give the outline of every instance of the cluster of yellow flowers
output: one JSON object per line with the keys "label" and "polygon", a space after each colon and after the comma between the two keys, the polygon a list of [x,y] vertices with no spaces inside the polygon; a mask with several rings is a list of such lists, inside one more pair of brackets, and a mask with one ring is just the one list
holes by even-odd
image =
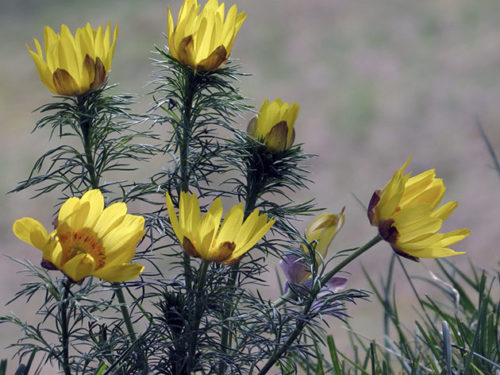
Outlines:
{"label": "cluster of yellow flowers", "polygon": [[[49,269],[59,269],[73,281],[77,282],[91,275],[113,282],[135,279],[145,268],[138,264],[129,264],[135,254],[135,248],[144,235],[144,217],[127,214],[127,207],[125,203],[116,203],[104,209],[104,199],[100,190],[95,189],[87,192],[81,198],[71,197],[62,206],[59,212],[56,228],[49,234],[42,224],[31,218],[22,218],[13,223],[13,232],[18,238],[42,251],[42,265]],[[193,194],[181,192],[178,219],[171,198],[167,192],[166,199],[168,213],[173,229],[185,252],[191,256],[231,265],[245,255],[271,228],[276,220],[268,220],[266,214],[260,215],[256,208],[244,221],[244,212],[242,204],[236,205],[229,211],[221,224],[223,209],[220,197],[215,200],[208,211],[202,217],[198,198]]]}
{"label": "cluster of yellow flowers", "polygon": [[[100,190],[91,190],[79,198],[74,197],[67,200],[60,209],[56,228],[50,233],[36,220],[27,217],[14,222],[13,231],[18,238],[43,251],[43,266],[63,271],[71,280],[77,282],[90,275],[114,282],[135,278],[144,270],[142,265],[129,263],[135,254],[135,248],[144,235],[144,218],[128,214],[125,203],[116,203],[104,209],[104,201]],[[408,160],[382,190],[374,193],[368,209],[369,222],[378,228],[381,237],[388,242],[398,254],[414,259],[425,257],[435,258],[459,254],[448,247],[469,235],[467,228],[444,234],[436,233],[446,219],[457,206],[457,202],[449,202],[437,208],[445,191],[442,180],[435,178],[434,169],[412,177],[404,173]],[[166,200],[168,215],[175,234],[185,252],[191,256],[226,264],[237,262],[248,251],[269,231],[275,221],[255,209],[245,220],[243,206],[239,204],[231,208],[221,224],[223,208],[219,197],[202,216],[196,195],[181,192],[177,215],[171,198],[167,193]],[[34,38],[36,53],[28,47],[43,83],[55,94],[69,96],[84,95],[105,85],[111,66],[118,30],[116,26],[112,39],[109,22],[105,30],[100,26],[96,31],[90,25],[77,29],[74,38],[66,25],[62,25],[60,34],[55,33],[49,26],[44,31],[45,58],[39,42]],[[228,59],[236,36],[246,17],[244,12],[239,13],[234,4],[225,15],[224,4],[214,0],[209,0],[201,12],[197,0],[185,0],[179,12],[176,25],[169,8],[167,34],[170,53],[172,57],[200,74],[214,72]],[[292,146],[295,136],[294,126],[300,107],[295,103],[290,104],[278,99],[272,102],[264,101],[257,116],[248,125],[248,134],[261,142],[273,153],[284,151]],[[315,244],[319,263],[325,256],[329,245],[344,222],[343,210],[339,215],[323,214],[312,223],[306,234],[307,241]]]}

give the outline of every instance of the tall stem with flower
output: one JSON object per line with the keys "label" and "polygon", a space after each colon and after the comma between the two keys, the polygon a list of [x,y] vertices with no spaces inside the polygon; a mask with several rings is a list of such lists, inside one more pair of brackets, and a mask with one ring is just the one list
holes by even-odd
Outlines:
{"label": "tall stem with flower", "polygon": [[[199,106],[203,100],[199,100],[202,90],[207,89],[199,83],[204,80],[210,80],[210,75],[214,72],[228,59],[235,38],[246,17],[244,12],[238,13],[236,5],[232,6],[225,17],[223,3],[219,9],[218,0],[210,0],[201,11],[196,1],[187,1],[181,6],[176,26],[169,7],[168,12],[168,34],[169,56],[183,65],[179,79],[180,87],[180,121],[176,121],[177,125],[176,134],[179,151],[179,183],[176,190],[180,193],[179,205],[184,194],[189,192],[193,167],[189,163],[190,149],[190,144],[194,136],[194,129],[197,124],[197,117],[200,116],[201,108],[193,108],[195,95]],[[196,280],[198,284],[194,293],[189,292],[194,289],[191,267],[190,256],[200,256],[195,254],[195,248],[200,244],[192,242],[192,238],[181,236],[176,233],[184,249],[183,260],[185,284],[187,292],[192,295],[195,300],[195,307],[187,325],[188,353],[185,369],[187,374],[194,369],[197,346],[198,329],[203,311],[201,303],[204,284],[209,265],[206,257],[201,256],[204,260],[201,264]],[[225,252],[234,250],[232,246],[228,245],[223,248]],[[198,28],[200,24],[204,24],[207,28]],[[213,34],[207,30],[219,30]],[[169,209],[169,215],[172,221],[172,213]],[[223,24],[223,30],[217,27]]]}
{"label": "tall stem with flower", "polygon": [[[99,189],[102,170],[114,168],[113,161],[124,157],[120,150],[106,137],[124,128],[111,123],[117,114],[126,114],[120,106],[123,102],[121,97],[105,98],[103,94],[111,66],[118,30],[116,26],[112,40],[110,22],[104,31],[101,25],[96,31],[88,24],[83,28],[78,28],[73,36],[66,25],[62,25],[60,35],[47,26],[44,31],[45,52],[35,38],[36,53],[29,49],[42,81],[54,93],[65,97],[61,103],[47,105],[42,111],[56,111],[55,115],[49,115],[38,122],[37,128],[50,124],[53,128],[60,127],[61,137],[68,135],[78,135],[82,142],[83,153],[65,145],[59,148],[66,151],[55,153],[49,151],[46,155],[55,154],[53,167],[58,156],[67,161],[59,171],[50,175],[62,177],[45,191],[66,183],[63,189],[87,191],[81,199],[73,196],[61,208],[56,226],[56,235],[52,237],[38,222],[29,218],[18,220],[14,225],[14,233],[21,239],[44,251],[42,266],[51,269],[59,269],[65,273],[64,294],[60,306],[63,354],[62,367],[66,375],[72,371],[69,363],[70,315],[66,310],[70,307],[69,289],[72,283],[82,281],[85,277],[93,275],[112,283],[131,341],[135,342],[136,336],[120,283],[138,276],[144,267],[138,264],[128,265],[135,253],[135,246],[144,234],[144,218],[126,214],[126,206],[117,204],[104,210],[104,200]],[[40,181],[31,177],[23,187]],[[121,239],[111,243],[109,239],[120,233]],[[62,126],[70,126],[71,132],[62,132]],[[141,354],[140,361],[146,363],[145,357]],[[36,241],[31,240],[31,235],[38,236]],[[37,162],[40,167],[45,155]],[[77,154],[72,158],[66,155],[72,153]],[[99,157],[99,168],[95,163]]]}
{"label": "tall stem with flower", "polygon": [[[270,103],[268,99],[264,101],[257,116],[249,122],[248,133],[251,139],[246,140],[250,151],[243,161],[245,168],[244,172],[246,181],[244,188],[245,218],[256,208],[258,198],[268,190],[269,180],[280,180],[279,176],[285,171],[280,171],[279,160],[286,154],[286,150],[292,146],[294,139],[294,126],[300,107],[295,103],[289,104],[278,99]],[[230,351],[233,339],[230,318],[234,309],[234,300],[229,297],[222,317],[223,325],[221,335],[221,347],[226,353]],[[239,261],[232,265],[226,286],[231,290],[235,287],[239,273]],[[221,361],[219,367],[219,373],[225,373],[225,362]]]}

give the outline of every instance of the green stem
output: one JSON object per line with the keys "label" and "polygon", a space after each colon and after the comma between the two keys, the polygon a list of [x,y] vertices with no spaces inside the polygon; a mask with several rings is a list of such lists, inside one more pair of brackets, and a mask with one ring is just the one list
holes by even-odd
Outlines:
{"label": "green stem", "polygon": [[245,204],[244,217],[248,217],[255,208],[257,200],[261,191],[265,185],[265,181],[260,181],[260,184],[256,183],[256,176],[254,176],[252,172],[247,177],[247,195],[245,200]]}
{"label": "green stem", "polygon": [[[342,260],[339,264],[330,271],[325,274],[321,279],[321,288],[335,275],[347,265],[354,260],[383,239],[378,234],[374,237],[364,245],[358,248],[354,251],[347,257]],[[294,295],[294,291],[290,291],[273,302],[272,307],[274,308],[278,307],[282,305]]]}
{"label": "green stem", "polygon": [[[120,308],[127,330],[129,336],[131,341],[131,346],[137,343],[137,338],[130,315],[120,283],[113,283],[112,286],[120,306]],[[148,364],[146,356],[140,347],[140,353],[138,353],[138,367],[142,369],[144,375],[148,373]]]}
{"label": "green stem", "polygon": [[[189,191],[190,176],[189,163],[188,159],[193,126],[192,111],[193,101],[196,90],[196,77],[194,72],[190,70],[185,70],[183,86],[181,116],[181,122],[180,126],[176,126],[176,138],[178,142],[179,150],[179,167],[180,181],[178,187],[178,191],[185,192]],[[197,290],[194,294],[195,306],[195,311],[189,314],[188,319],[189,322],[186,334],[188,342],[187,351],[188,358],[182,358],[182,362],[179,368],[183,368],[183,373],[190,374],[196,351],[198,330],[202,312],[199,311],[200,289],[200,284],[204,284],[205,277],[209,264],[203,261],[200,267],[199,273],[204,273],[199,275],[198,282],[199,284]],[[186,292],[189,296],[193,290],[193,283],[191,267],[191,257],[185,252],[183,252],[183,262]]]}
{"label": "green stem", "polygon": [[188,170],[188,161],[189,147],[192,130],[192,108],[195,91],[195,74],[191,71],[186,71],[185,76],[185,82],[183,99],[182,118],[182,133],[180,145],[180,170],[181,176],[180,189],[187,192],[189,189],[189,180],[190,178]]}
{"label": "green stem", "polygon": [[123,292],[119,283],[113,283],[113,289],[119,303],[121,312],[129,335],[132,343],[136,341],[137,337],[135,333],[131,319],[127,306]]}
{"label": "green stem", "polygon": [[198,283],[195,296],[195,311],[193,323],[191,331],[189,350],[188,361],[188,368],[187,374],[191,374],[195,365],[194,361],[196,353],[198,338],[198,331],[203,313],[204,308],[204,304],[202,300],[204,293],[204,288],[206,280],[206,276],[210,262],[206,260],[202,260],[198,273],[199,274]]}
{"label": "green stem", "polygon": [[[260,192],[251,173],[249,173],[247,177],[247,194],[245,202],[244,218],[247,218],[254,209]],[[222,325],[221,340],[221,347],[225,354],[232,344],[232,336],[229,323]],[[239,272],[239,262],[232,265],[228,281],[226,285],[228,289],[232,291],[236,283]],[[231,296],[223,313],[223,321],[226,321],[231,316],[233,309],[233,300]],[[226,369],[226,363],[222,360],[219,365],[219,374],[223,374]]]}
{"label": "green stem", "polygon": [[[307,323],[307,319],[302,319],[297,322],[296,327],[290,335],[286,342],[276,351],[274,353],[264,365],[259,372],[258,375],[265,375],[271,368],[290,347],[301,333]],[[329,272],[324,275],[321,279],[320,285],[316,287],[318,293],[325,284],[336,274],[348,264],[379,242],[383,239],[378,235],[377,235],[364,245],[360,247],[352,253]],[[286,302],[293,294],[293,292],[289,292],[275,301],[272,305],[275,308]],[[308,314],[315,298],[311,298],[304,307],[302,315],[304,316]]]}
{"label": "green stem", "polygon": [[[188,163],[189,147],[192,129],[192,123],[191,114],[194,94],[195,92],[194,82],[195,76],[192,71],[186,71],[185,76],[185,80],[186,80],[184,88],[182,116],[182,135],[180,138],[179,150],[180,148],[180,172],[181,176],[180,187],[180,191],[185,192],[189,192],[189,182],[190,178],[188,169],[189,167]],[[184,252],[183,255],[183,262],[186,285],[186,289],[189,291],[192,287],[192,283],[190,263],[190,258],[188,254]]]}
{"label": "green stem", "polygon": [[99,176],[97,176],[95,165],[93,157],[92,144],[92,116],[89,112],[86,106],[86,99],[83,95],[77,99],[79,114],[79,123],[82,134],[82,139],[86,160],[86,167],[88,172],[90,184],[93,189],[99,188]]}
{"label": "green stem", "polygon": [[[287,340],[271,357],[264,365],[259,372],[258,375],[263,375],[267,373],[271,368],[281,357],[290,347],[297,338],[301,333],[306,324],[306,319],[300,319],[297,323],[296,327],[291,334]],[[311,299],[304,307],[303,312],[303,316],[308,314],[314,300],[315,299]]]}
{"label": "green stem", "polygon": [[61,330],[63,354],[63,358],[62,367],[65,375],[71,375],[71,370],[69,362],[69,342],[70,334],[68,330],[68,318],[67,314],[69,291],[70,293],[71,282],[67,277],[63,282],[64,288],[64,292],[60,307],[61,321]]}

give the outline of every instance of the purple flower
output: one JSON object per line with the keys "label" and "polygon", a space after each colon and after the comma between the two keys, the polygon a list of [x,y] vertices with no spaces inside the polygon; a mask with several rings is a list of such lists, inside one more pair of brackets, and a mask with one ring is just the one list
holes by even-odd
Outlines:
{"label": "purple flower", "polygon": [[[309,266],[305,263],[304,259],[294,254],[286,255],[280,262],[280,266],[285,274],[287,280],[285,284],[285,294],[291,287],[294,291],[298,288],[293,289],[294,287],[299,286],[308,289],[310,289],[312,285],[312,280],[310,276],[311,275]],[[324,287],[326,287],[331,291],[335,293],[343,290],[349,280],[344,277],[338,277],[334,276],[328,280]]]}

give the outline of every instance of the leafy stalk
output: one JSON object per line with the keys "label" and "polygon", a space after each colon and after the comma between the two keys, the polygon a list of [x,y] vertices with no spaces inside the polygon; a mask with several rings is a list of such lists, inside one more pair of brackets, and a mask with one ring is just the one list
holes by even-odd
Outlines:
{"label": "leafy stalk", "polygon": [[[180,157],[180,191],[185,192],[189,192],[189,184],[190,178],[188,158],[189,152],[189,146],[191,137],[192,123],[191,116],[193,97],[195,93],[195,85],[194,87],[195,74],[190,70],[184,70],[184,91],[182,96],[183,100],[182,107],[182,134],[179,145]],[[183,252],[183,261],[186,285],[186,289],[190,292],[192,285],[190,258],[186,252]]]}
{"label": "leafy stalk", "polygon": [[[254,180],[252,171],[248,171],[247,178],[247,183],[244,215],[244,219],[246,219],[254,209],[259,195],[263,192],[263,188],[265,184],[257,184],[255,178]],[[222,318],[223,323],[221,335],[221,348],[225,354],[232,345],[231,323],[227,321],[230,317],[234,307],[234,299],[230,293],[229,300],[225,306]],[[231,266],[231,270],[229,274],[228,280],[226,285],[229,291],[232,291],[235,287],[239,272],[239,266],[240,262],[239,261]],[[219,374],[224,374],[226,367],[226,363],[221,360],[219,367]]]}
{"label": "leafy stalk", "polygon": [[[274,353],[263,366],[258,373],[258,375],[263,375],[267,373],[271,368],[291,346],[299,336],[304,328],[307,324],[307,319],[302,319],[298,321],[295,329],[292,332],[284,344],[280,347]],[[302,314],[304,317],[308,314],[315,299],[311,298],[306,303],[303,309]],[[320,292],[318,288],[316,293]]]}
{"label": "leafy stalk", "polygon": [[85,106],[87,98],[86,96],[80,96],[77,98],[77,102],[79,117],[79,124],[81,131],[82,139],[86,160],[85,166],[89,175],[89,179],[90,185],[93,189],[99,188],[99,177],[96,173],[92,147],[93,142],[92,125],[92,120],[93,116]]}
{"label": "leafy stalk", "polygon": [[195,361],[198,337],[198,332],[205,304],[203,300],[206,277],[210,261],[203,260],[200,265],[198,273],[199,274],[198,281],[195,298],[195,309],[194,318],[192,324],[191,334],[190,341],[188,357],[188,362],[189,364],[186,373],[190,375],[196,365]]}
{"label": "leafy stalk", "polygon": [[137,337],[134,330],[129,311],[128,310],[123,291],[119,283],[113,283],[113,289],[118,300],[121,312],[124,319],[127,330],[129,335],[133,344],[137,339]]}
{"label": "leafy stalk", "polygon": [[63,359],[61,364],[65,375],[71,375],[71,369],[69,361],[69,345],[70,333],[68,328],[69,322],[69,318],[67,314],[68,304],[68,299],[71,286],[72,282],[67,278],[63,279],[64,291],[62,299],[60,306],[61,326],[61,337],[62,353]]}

